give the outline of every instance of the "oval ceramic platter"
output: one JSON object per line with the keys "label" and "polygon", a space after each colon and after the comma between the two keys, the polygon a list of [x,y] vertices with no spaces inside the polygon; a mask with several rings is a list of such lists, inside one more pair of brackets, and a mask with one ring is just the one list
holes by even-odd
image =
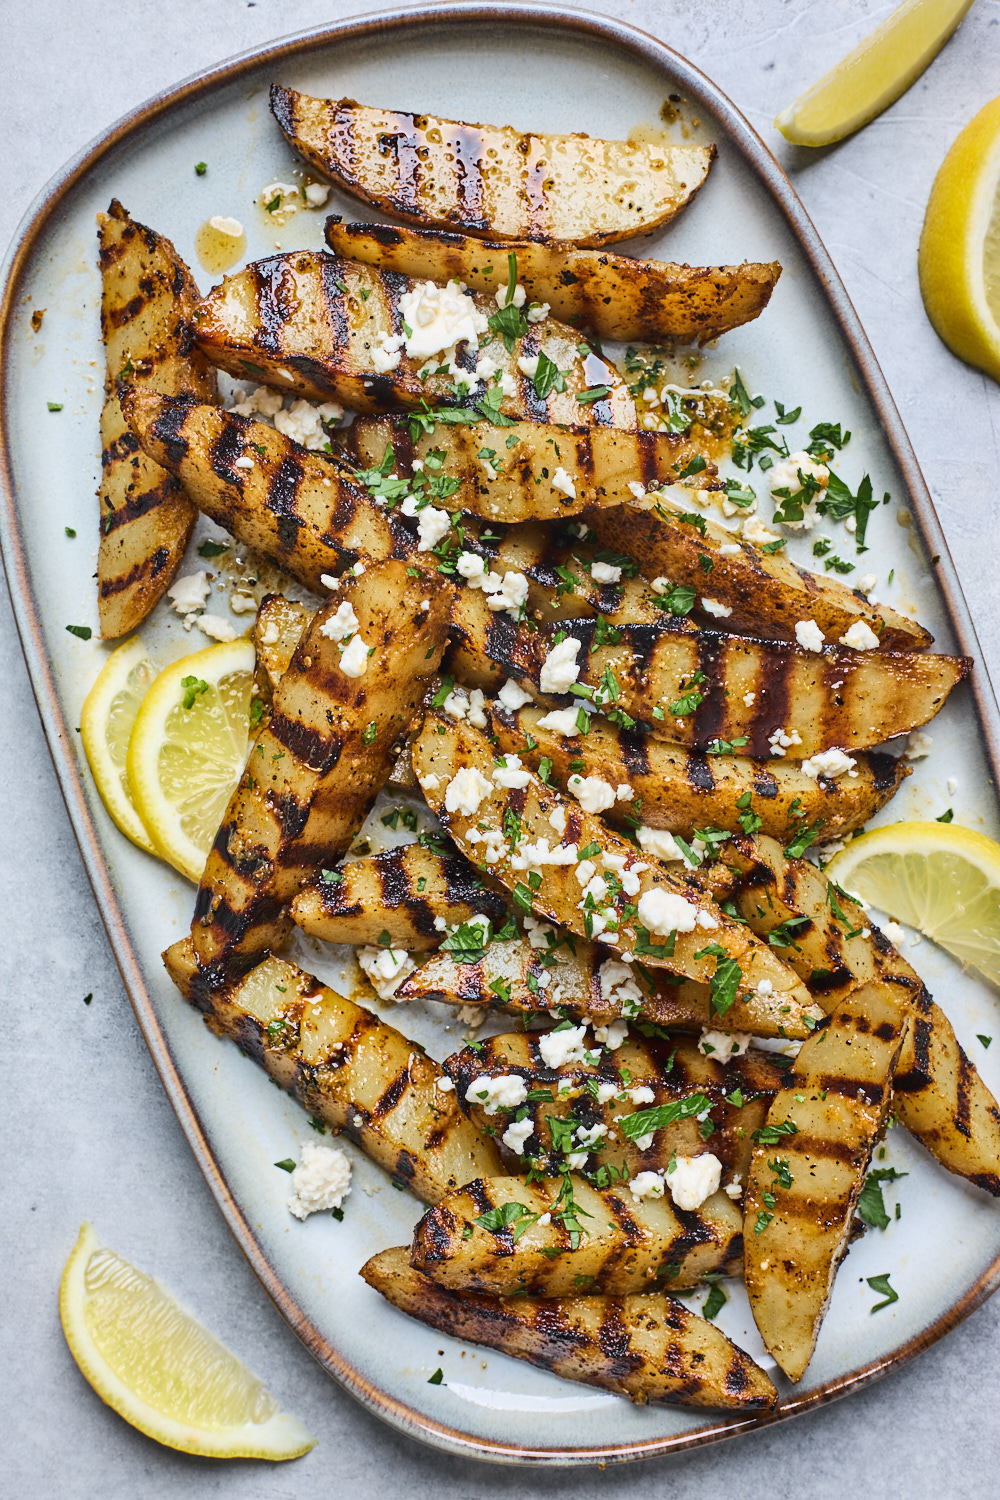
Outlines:
{"label": "oval ceramic platter", "polygon": [[[274,1168],[310,1134],[305,1116],[233,1047],[216,1039],[171,988],[158,955],[188,928],[194,889],[120,836],[97,798],[75,730],[81,704],[109,649],[96,638],[95,569],[102,360],[94,216],[116,195],[136,218],[169,235],[207,289],[194,249],[197,227],[212,214],[234,215],[247,226],[247,261],[281,248],[320,247],[325,211],[366,218],[359,205],[332,197],[324,212],[300,212],[278,232],[254,202],[264,184],[301,170],[267,110],[272,79],[308,92],[463,119],[623,139],[638,128],[658,130],[668,95],[687,101],[668,133],[719,145],[707,186],[673,225],[642,244],[658,257],[697,264],[779,260],[785,270],[766,314],[706,354],[699,373],[708,380],[740,366],[747,386],[769,398],[759,420],[774,420],[774,398],[803,415],[786,433],[800,447],[811,424],[840,421],[853,435],[838,467],[853,489],[865,471],[893,498],[873,516],[863,563],[838,524],[835,545],[878,578],[878,594],[926,622],[943,650],[979,651],[927,491],[878,368],[831,263],[785,177],[745,120],[701,73],[656,40],[610,20],[545,8],[484,9],[458,3],[443,10],[394,12],[284,41],[190,81],[139,110],[72,162],[35,203],[9,257],[2,332],[5,457],[4,554],[26,655],[60,781],[105,922],[143,1031],[191,1145],[229,1223],[264,1286],[313,1355],[367,1407],[408,1433],[443,1448],[497,1461],[568,1463],[649,1456],[750,1430],[757,1421],[706,1411],[641,1407],[441,1336],[399,1314],[358,1278],[358,1267],[377,1249],[406,1242],[422,1208],[351,1147],[355,1184],[343,1222],[319,1214],[303,1225],[287,1212],[288,1176]],[[889,1134],[887,1162],[910,1175],[886,1191],[903,1216],[855,1244],[841,1270],[813,1362],[797,1388],[779,1378],[778,1420],[862,1386],[936,1340],[991,1292],[1000,1273],[1000,1206],[941,1170],[899,1129]],[[933,817],[952,805],[957,821],[997,837],[997,712],[988,682],[979,668],[932,725],[933,747],[882,817]],[[1000,1045],[987,1055],[975,1036],[999,1030],[995,995],[926,941],[912,956],[995,1091],[1000,1084]],[[377,1006],[441,1058],[460,1044],[463,1029],[448,1013]],[[161,604],[141,632],[161,665],[204,644]],[[718,1322],[753,1354],[764,1356],[742,1289],[734,1284]],[[875,1315],[867,1278],[889,1271],[900,1300]],[[304,965],[331,975],[338,955],[299,950]],[[66,633],[68,622],[94,626],[90,643]],[[30,323],[38,308],[47,309],[40,333]]]}

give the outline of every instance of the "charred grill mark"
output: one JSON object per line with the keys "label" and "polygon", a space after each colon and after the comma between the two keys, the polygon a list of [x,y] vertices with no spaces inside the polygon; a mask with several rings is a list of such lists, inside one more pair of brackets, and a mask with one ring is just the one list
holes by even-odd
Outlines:
{"label": "charred grill mark", "polygon": [[467,860],[457,857],[445,859],[442,866],[445,885],[445,899],[450,905],[466,904],[475,906],[498,921],[506,911],[506,902],[498,894],[482,885],[474,868]]}
{"label": "charred grill mark", "polygon": [[135,564],[127,573],[101,579],[99,585],[99,595],[101,599],[111,598],[133,587],[147,575],[149,564],[148,559]]}
{"label": "charred grill mark", "polygon": [[872,773],[874,790],[880,793],[891,790],[897,783],[899,772],[899,762],[892,756],[876,752],[869,752],[867,759]]}
{"label": "charred grill mark", "polygon": [[349,346],[350,338],[349,324],[345,308],[345,297],[339,283],[343,283],[343,263],[340,259],[323,253],[319,257],[321,293],[326,312],[325,326],[328,331],[330,353],[334,357]]}
{"label": "charred grill mark", "polygon": [[718,739],[727,722],[728,714],[726,687],[726,658],[728,646],[728,636],[700,630],[695,638],[697,657],[697,669],[703,673],[706,681],[700,684],[702,699],[691,722],[693,738],[700,744],[707,745]]}
{"label": "charred grill mark", "polygon": [[338,735],[328,736],[297,721],[287,718],[280,710],[274,709],[269,725],[269,734],[300,762],[319,774],[325,775],[337,765],[344,747],[344,739]]}
{"label": "charred grill mark", "polygon": [[753,774],[753,788],[755,794],[769,800],[777,797],[779,789],[777,779],[763,766],[755,766]]}
{"label": "charred grill mark", "polygon": [[627,771],[629,779],[649,775],[651,771],[648,750],[647,736],[621,731],[619,738],[622,763]]}
{"label": "charred grill mark", "polygon": [[876,1105],[880,1104],[885,1095],[885,1088],[882,1084],[843,1077],[839,1075],[821,1075],[815,1085],[827,1093]]}
{"label": "charred grill mark", "polygon": [[[841,1142],[801,1132],[794,1137],[794,1154],[799,1161],[810,1158],[836,1161],[853,1166],[861,1159],[858,1148],[846,1142]],[[784,1199],[781,1212],[786,1212]],[[796,1174],[793,1167],[793,1179]]]}
{"label": "charred grill mark", "polygon": [[[310,807],[310,801],[300,802],[293,792],[270,789],[265,794],[265,801],[273,815],[283,841],[299,840],[308,822]],[[305,851],[300,847],[282,849],[277,863],[284,868],[299,868],[304,861]]]}
{"label": "charred grill mark", "polygon": [[131,430],[126,430],[107,447],[102,450],[102,467],[106,471],[116,463],[140,452],[139,440]]}
{"label": "charred grill mark", "polygon": [[395,1108],[402,1098],[410,1082],[409,1067],[404,1067],[392,1080],[376,1102],[371,1113],[372,1120],[381,1119],[387,1115]]}
{"label": "charred grill mark", "polygon": [[958,1056],[956,1075],[956,1105],[953,1117],[954,1126],[967,1139],[971,1139],[971,1114],[970,1101],[971,1089],[977,1074],[964,1051],[959,1044],[957,1048]]}
{"label": "charred grill mark", "polygon": [[101,526],[102,536],[112,534],[122,526],[143,516],[149,512],[160,508],[171,498],[183,499],[184,493],[178,481],[170,474],[160,470],[160,480],[149,488],[131,492],[128,496],[124,505],[105,513]]}
{"label": "charred grill mark", "polygon": [[414,1232],[414,1244],[419,1246],[421,1263],[430,1264],[446,1261],[450,1256],[452,1245],[459,1231],[459,1223],[451,1209],[440,1203],[430,1210],[418,1223]]}
{"label": "charred grill mark", "polygon": [[245,470],[234,468],[236,460],[243,456],[246,444],[244,432],[241,425],[232,421],[223,421],[217,437],[211,447],[210,463],[214,473],[226,483],[233,486],[242,493],[245,479]]}
{"label": "charred grill mark", "polygon": [[295,510],[298,488],[302,480],[303,470],[301,461],[287,455],[281,461],[269,480],[267,488],[267,508],[278,517],[277,527],[279,548],[290,552],[297,544],[299,531],[304,523]]}
{"label": "charred grill mark", "polygon": [[707,756],[703,751],[692,751],[686,756],[685,767],[685,775],[690,787],[701,793],[711,794],[716,788],[715,776]]}
{"label": "charred grill mark", "polygon": [[629,1332],[623,1320],[621,1303],[616,1300],[608,1303],[598,1329],[598,1343],[602,1352],[609,1363],[611,1374],[622,1377],[643,1367],[643,1355],[631,1351]]}
{"label": "charred grill mark", "polygon": [[674,1212],[684,1231],[671,1241],[666,1258],[673,1261],[683,1258],[690,1251],[697,1247],[717,1242],[717,1234],[711,1225],[695,1211],[683,1210],[674,1205]]}
{"label": "charred grill mark", "polygon": [[795,663],[793,649],[776,642],[769,645],[770,664],[767,675],[759,674],[756,692],[755,710],[746,729],[748,741],[745,753],[756,758],[767,759],[771,753],[770,737],[777,729],[785,727],[791,706],[790,683]]}
{"label": "charred grill mark", "polygon": [[188,415],[196,404],[195,398],[179,397],[170,399],[150,425],[150,439],[163,445],[168,457],[172,462],[179,463],[185,458],[189,450],[189,441],[184,435],[184,429]]}
{"label": "charred grill mark", "polygon": [[415,1179],[418,1164],[413,1152],[404,1148],[399,1151],[394,1167],[391,1171],[391,1176],[408,1187]]}
{"label": "charred grill mark", "polygon": [[473,125],[457,125],[448,145],[453,150],[457,189],[457,196],[462,212],[455,216],[471,229],[490,229],[484,198],[485,184],[481,166],[485,153],[482,131]]}
{"label": "charred grill mark", "polygon": [[478,1211],[479,1216],[489,1212],[494,1206],[487,1181],[481,1178],[477,1178],[465,1186],[464,1190]]}
{"label": "charred grill mark", "polygon": [[[151,299],[154,288],[150,287],[145,291],[136,296],[123,306],[115,308],[106,308],[105,313],[105,318],[108,329],[117,330],[136,319],[143,311]],[[148,283],[148,278],[143,278],[144,282]]]}

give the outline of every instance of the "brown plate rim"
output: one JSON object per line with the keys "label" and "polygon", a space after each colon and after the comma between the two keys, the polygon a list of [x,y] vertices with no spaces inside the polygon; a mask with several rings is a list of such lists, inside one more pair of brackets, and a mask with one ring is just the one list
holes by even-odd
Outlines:
{"label": "brown plate rim", "polygon": [[[480,1439],[428,1418],[363,1378],[319,1332],[281,1281],[224,1178],[162,1033],[107,870],[58,698],[31,589],[8,442],[8,415],[15,393],[9,388],[7,352],[14,336],[14,315],[22,282],[38,242],[73,190],[109,153],[172,110],[260,68],[333,43],[363,41],[402,32],[496,22],[568,32],[602,42],[663,70],[724,128],[729,142],[770,191],[825,293],[906,484],[920,535],[935,566],[947,613],[961,653],[982,659],[975,631],[927,485],[877,360],[831,259],[788,178],[753,127],[705,74],[660,40],[624,22],[574,9],[541,5],[481,5],[453,0],[446,4],[385,11],[302,32],[252,49],[187,79],[132,110],[70,160],[47,184],[28,210],[4,258],[0,310],[0,544],[17,625],[39,714],[84,865],[128,994],[160,1078],[200,1168],[235,1239],[270,1298],[310,1353],[363,1406],[406,1434],[446,1451],[497,1463],[564,1465],[622,1462],[684,1451],[797,1416],[864,1387],[920,1354],[972,1313],[1000,1285],[1000,1255],[952,1307],[890,1355],[856,1368],[796,1398],[794,1393],[769,1416],[719,1419],[707,1429],[615,1445],[542,1447]],[[989,678],[980,670],[970,681],[974,704],[993,778],[1000,779],[1000,716]]]}

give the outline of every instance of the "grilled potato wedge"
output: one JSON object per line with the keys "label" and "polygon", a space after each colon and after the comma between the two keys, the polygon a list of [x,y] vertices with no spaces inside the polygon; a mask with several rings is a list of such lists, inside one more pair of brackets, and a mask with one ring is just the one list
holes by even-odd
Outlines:
{"label": "grilled potato wedge", "polygon": [[[688,1158],[709,1152],[721,1162],[721,1184],[739,1198],[747,1180],[754,1130],[762,1126],[785,1073],[770,1055],[751,1046],[743,1055],[731,1055],[741,1040],[725,1042],[717,1034],[711,1057],[691,1038],[673,1036],[647,1041],[631,1032],[613,1051],[594,1044],[595,1063],[574,1062],[554,1068],[546,1064],[540,1050],[541,1034],[521,1031],[487,1038],[475,1048],[466,1047],[445,1061],[444,1067],[455,1082],[459,1102],[484,1133],[498,1137],[514,1170],[555,1177],[570,1164],[595,1186],[623,1184],[620,1178],[646,1171],[667,1172],[674,1153]],[[621,1119],[643,1109],[670,1105],[698,1093],[709,1103],[711,1125],[686,1115],[642,1137],[642,1144],[620,1127]],[[508,1108],[479,1099],[483,1079],[522,1078],[528,1094],[525,1103]],[[509,1141],[504,1134],[513,1121],[519,1128]],[[525,1120],[531,1121],[531,1133],[522,1138]]]}
{"label": "grilled potato wedge", "polygon": [[[479,963],[464,963],[449,952],[438,952],[405,978],[396,991],[397,999],[420,998],[536,1016],[542,1007],[557,1007],[562,1015],[606,1027],[633,1013],[633,993],[609,982],[615,972],[604,967],[619,963],[602,945],[574,937],[572,950],[554,929],[538,949],[531,940],[494,940]],[[762,994],[756,990],[739,996],[721,1019],[712,1010],[710,986],[694,981],[678,981],[663,970],[644,970],[632,971],[640,1008],[638,1019],[656,1026],[697,1031],[720,1028],[762,1037],[804,1039],[824,1012],[816,1003],[803,1007],[797,995],[787,991]],[[602,984],[602,968],[608,977]]]}
{"label": "grilled potato wedge", "polygon": [[805,776],[796,762],[754,761],[738,755],[708,755],[617,728],[595,715],[585,736],[568,737],[539,725],[545,710],[528,706],[514,712],[493,704],[491,728],[502,751],[516,754],[535,771],[544,757],[551,763],[549,782],[567,791],[570,775],[601,779],[612,788],[631,787],[635,797],[615,802],[600,815],[618,828],[634,827],[637,820],[648,827],[665,829],[691,837],[695,828],[716,827],[739,833],[748,814],[757,815],[763,833],[787,841],[802,824],[821,823],[819,843],[839,837],[863,824],[893,796],[909,770],[906,760],[875,752],[859,752],[854,776],[835,778]]}
{"label": "grilled potato wedge", "polygon": [[[272,714],[258,734],[207,861],[197,898],[192,932],[201,963],[245,966],[278,942],[291,927],[290,903],[302,883],[323,865],[332,866],[344,854],[391,768],[393,747],[416,715],[427,683],[441,658],[448,625],[450,587],[439,573],[409,575],[403,561],[387,561],[351,581],[313,618],[275,692]],[[343,669],[341,626],[326,628],[347,606],[353,611],[354,639],[369,647],[370,656]]]}
{"label": "grilled potato wedge", "polygon": [[726,863],[743,872],[743,886],[736,896],[738,909],[762,937],[783,930],[781,951],[827,1013],[860,986],[882,981],[907,1000],[913,1014],[894,1079],[895,1109],[899,1120],[943,1166],[995,1196],[1000,1196],[1000,1108],[959,1043],[949,1020],[927,991],[917,974],[847,895],[834,889],[810,861],[787,858],[775,840],[735,838],[726,848]]}
{"label": "grilled potato wedge", "polygon": [[176,479],[141,452],[124,419],[117,391],[119,378],[168,396],[185,392],[207,403],[217,398],[216,374],[191,343],[188,322],[199,295],[189,270],[167,238],[132,220],[119,201],[113,198],[106,215],[98,215],[102,290],[101,322],[107,358],[106,396],[101,418],[102,474],[100,489],[100,535],[97,574],[100,630],[103,638],[117,638],[137,628],[173,580],[196,519],[196,510]]}
{"label": "grilled potato wedge", "polygon": [[[561,621],[562,632],[578,643],[579,682],[614,701],[615,709],[643,722],[655,737],[705,751],[720,741],[735,743],[754,759],[773,756],[772,738],[781,730],[789,742],[782,754],[801,760],[836,746],[854,754],[925,723],[939,711],[951,690],[971,672],[972,658],[831,647],[818,654],[785,644],[692,629],[687,620],[670,621],[658,628],[620,626],[617,644],[596,645],[596,620]],[[471,615],[462,619],[462,666],[481,658],[507,676],[540,691],[542,663],[553,646],[554,626],[531,632],[500,616],[480,630]]]}
{"label": "grilled potato wedge", "polygon": [[[657,624],[663,620],[663,609],[656,604],[652,588],[639,574],[638,565],[629,556],[594,547],[572,535],[573,527],[527,523],[500,530],[494,527],[480,527],[475,547],[489,561],[490,568],[502,576],[508,570],[524,572],[529,581],[528,612],[533,619],[544,621],[602,613],[610,623]],[[604,561],[621,568],[621,579],[614,583],[593,577],[594,564]]]}
{"label": "grilled potato wedge", "polygon": [[625,1297],[577,1296],[560,1300],[500,1299],[453,1291],[412,1269],[405,1246],[378,1253],[360,1271],[366,1282],[402,1311],[441,1332],[524,1360],[562,1377],[628,1396],[636,1404],[659,1403],[753,1412],[773,1409],[778,1394],[765,1373],[717,1328],[665,1294],[648,1294]]}
{"label": "grilled potato wedge", "polygon": [[848,1246],[854,1212],[875,1144],[883,1132],[892,1100],[892,1081],[909,1018],[907,1003],[884,982],[860,987],[834,1008],[828,1025],[802,1045],[786,1087],[775,1099],[753,1155],[745,1203],[745,1278],[753,1315],[766,1346],[790,1380],[800,1380],[811,1358],[839,1264]]}
{"label": "grilled potato wedge", "polygon": [[507,899],[483,885],[475,868],[458,852],[443,858],[416,843],[350,861],[335,871],[330,871],[295,897],[291,910],[292,920],[311,935],[333,943],[379,945],[416,952],[438,948],[445,934],[442,924],[461,925],[477,914],[487,915],[494,924],[501,927],[507,915]]}
{"label": "grilled potato wedge", "polygon": [[[403,522],[381,512],[366,490],[330,461],[299,446],[266,425],[187,399],[165,397],[131,388],[122,394],[123,411],[144,452],[177,476],[199,509],[245,544],[257,550],[315,592],[326,593],[323,575],[336,575],[359,560],[370,563],[408,555],[416,549],[416,540]],[[235,467],[248,459],[253,467]]]}
{"label": "grilled potato wedge", "polygon": [[[469,726],[431,712],[413,748],[414,768],[427,801],[464,854],[475,861],[483,850],[492,851],[484,862],[492,877],[514,892],[514,905],[589,939],[603,932],[650,965],[705,983],[716,980],[719,966],[732,959],[739,971],[731,971],[734,995],[754,989],[766,978],[775,992],[803,997],[802,987],[789,968],[743,926],[727,917],[699,886],[654,859],[639,860],[637,850],[580,807],[508,760],[506,770],[497,767],[489,740]],[[638,913],[657,906],[661,898],[645,899],[654,889],[681,902],[669,919],[683,929],[674,938],[649,931]],[[600,869],[605,892],[599,905],[593,890],[589,902],[582,891]],[[540,839],[557,851],[559,863],[546,862]],[[537,858],[530,869],[524,849],[530,844]]]}
{"label": "grilled potato wedge", "polygon": [[402,478],[412,478],[414,458],[423,466],[430,452],[442,455],[442,473],[461,482],[448,501],[449,509],[465,511],[491,521],[511,523],[560,519],[596,506],[620,506],[629,496],[630,483],[670,484],[676,471],[699,452],[698,445],[684,434],[623,430],[610,427],[562,426],[555,434],[542,416],[542,422],[521,421],[505,428],[483,423],[456,426],[436,423],[433,432],[421,431],[414,441],[407,419],[398,417],[357,418],[348,432],[348,451],[364,469],[377,468],[389,449],[394,454],[393,473]]}
{"label": "grilled potato wedge", "polygon": [[420,1199],[431,1204],[474,1175],[502,1171],[496,1149],[463,1115],[452,1092],[438,1088],[444,1071],[422,1048],[366,1009],[341,996],[292,964],[269,955],[244,977],[220,983],[199,966],[191,939],[182,939],[163,954],[167,971],[185,998],[202,1012],[211,1030],[232,1040],[310,1113],[353,1141],[369,1156]]}
{"label": "grilled potato wedge", "polygon": [[[406,318],[399,302],[420,284],[321,252],[304,251],[270,257],[226,278],[194,310],[194,325],[201,350],[214,363],[244,379],[249,375],[281,390],[319,398],[333,397],[360,413],[457,405],[465,410],[493,390],[496,397],[504,374],[513,393],[503,397],[499,407],[507,417],[581,425],[636,427],[635,407],[627,386],[612,365],[581,342],[580,334],[550,318],[525,326],[509,348],[498,334],[481,354],[489,360],[490,376],[470,377],[469,400],[458,401],[447,359],[411,357],[402,349],[393,368],[384,341],[394,339]],[[542,352],[565,374],[565,388],[540,399],[532,381],[519,369],[518,360]],[[487,320],[499,317],[496,300],[470,293],[470,310],[481,315],[484,341]],[[476,367],[475,343],[463,343],[457,357],[471,373]],[[438,372],[421,379],[420,371],[429,363]],[[607,387],[600,399],[586,394]]]}
{"label": "grilled potato wedge", "polygon": [[586,246],[602,245],[644,234],[670,221],[701,187],[716,153],[715,147],[598,140],[582,134],[552,135],[519,132],[509,126],[477,125],[361,105],[350,99],[319,99],[273,84],[270,107],[287,140],[313,167],[359,200],[409,222],[505,239],[563,240]]}
{"label": "grilled potato wedge", "polygon": [[[738,1273],[743,1247],[741,1214],[724,1192],[715,1193],[697,1211],[678,1214],[669,1198],[634,1198],[627,1185],[599,1190],[576,1175],[529,1184],[521,1177],[478,1178],[444,1196],[416,1225],[410,1253],[410,1265],[443,1287],[498,1296],[572,1296],[583,1292],[616,1295],[690,1287],[710,1273]],[[537,1222],[550,1213],[551,1222]]]}
{"label": "grilled potato wedge", "polygon": [[636,259],[559,242],[485,240],[439,230],[419,230],[383,224],[345,223],[334,217],[327,220],[325,236],[334,254],[414,277],[443,282],[457,278],[476,291],[492,293],[508,283],[508,254],[517,256],[517,280],[524,286],[528,300],[547,303],[559,320],[591,330],[601,337],[630,341],[704,343],[757,318],[765,309],[782,270],[779,263],[700,267]]}
{"label": "grilled potato wedge", "polygon": [[680,519],[692,506],[662,495],[629,500],[617,510],[596,510],[586,518],[604,546],[632,553],[649,579],[663,575],[676,584],[686,584],[729,607],[725,629],[776,640],[795,641],[795,623],[813,620],[832,646],[857,622],[863,622],[877,635],[882,650],[913,651],[928,647],[934,639],[921,625],[883,604],[872,606],[862,593],[833,578],[802,569],[780,552],[767,554],[701,514],[696,525]]}
{"label": "grilled potato wedge", "polygon": [[296,648],[315,613],[305,605],[281,595],[271,594],[263,599],[257,613],[254,629],[256,660],[255,680],[258,691],[268,710],[272,707],[274,691],[289,667]]}

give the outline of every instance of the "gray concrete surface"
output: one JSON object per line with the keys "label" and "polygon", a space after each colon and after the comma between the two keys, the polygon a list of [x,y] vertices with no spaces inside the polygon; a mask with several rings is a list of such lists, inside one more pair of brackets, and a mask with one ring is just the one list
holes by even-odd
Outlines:
{"label": "gray concrete surface", "polygon": [[[1000,1478],[998,1338],[1000,1301],[986,1306],[931,1352],[861,1395],[784,1426],[673,1460],[587,1472],[503,1471],[438,1455],[400,1437],[364,1413],[312,1362],[268,1302],[224,1228],[160,1087],[111,959],[56,786],[5,595],[0,602],[0,677],[6,733],[0,791],[1,864],[9,893],[0,954],[0,1090],[4,1119],[0,1231],[6,1287],[0,1331],[0,1493],[12,1500],[131,1500],[223,1496],[238,1500],[298,1500],[333,1491],[362,1499],[485,1500],[486,1496],[709,1500],[731,1493],[821,1500],[995,1496]],[[882,0],[635,0],[615,12],[670,42],[713,76],[779,151],[842,273],[897,400],[938,504],[994,680],[1000,665],[1000,623],[996,608],[1000,390],[946,353],[924,318],[916,279],[916,249],[923,210],[936,168],[958,130],[998,91],[1000,44],[997,0],[980,0],[931,70],[882,119],[842,146],[809,155],[786,148],[768,127],[773,114],[890,11]],[[320,1446],[295,1465],[214,1464],[159,1449],[104,1407],[79,1376],[62,1339],[55,1300],[59,1273],[82,1218],[92,1217],[110,1242],[175,1288],[317,1433]],[[6,182],[0,198],[0,243],[6,243],[35,192],[69,155],[128,108],[180,78],[257,42],[353,13],[358,1],[124,0],[38,0],[28,5],[6,0],[0,8],[0,53],[6,62],[0,130]]]}

